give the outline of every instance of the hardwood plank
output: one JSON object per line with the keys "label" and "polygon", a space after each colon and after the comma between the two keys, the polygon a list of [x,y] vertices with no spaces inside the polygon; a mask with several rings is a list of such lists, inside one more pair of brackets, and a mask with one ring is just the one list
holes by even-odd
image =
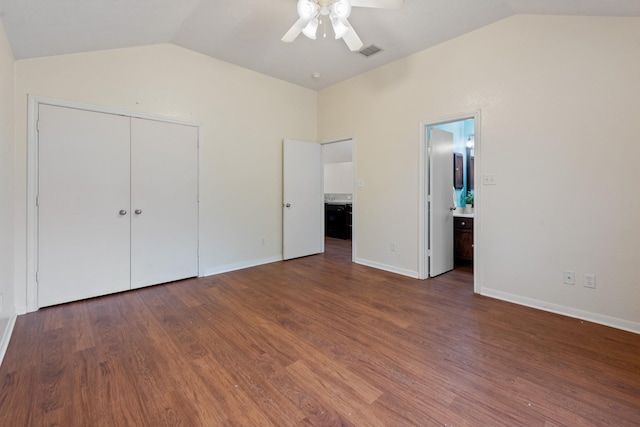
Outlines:
{"label": "hardwood plank", "polygon": [[48,308],[19,317],[0,372],[0,426],[62,425],[69,426],[297,426],[370,425],[399,426],[640,426],[640,336],[630,333],[476,295],[472,291],[472,270],[466,267],[423,282],[351,263],[350,243],[337,239],[327,239],[327,253],[199,279],[194,279]]}

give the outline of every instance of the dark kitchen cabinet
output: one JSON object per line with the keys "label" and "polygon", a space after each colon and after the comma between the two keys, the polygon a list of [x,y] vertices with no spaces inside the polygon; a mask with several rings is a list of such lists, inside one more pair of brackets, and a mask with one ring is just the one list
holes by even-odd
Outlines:
{"label": "dark kitchen cabinet", "polygon": [[325,203],[325,236],[342,239],[351,239],[352,235],[351,229],[352,229],[352,204],[333,204]]}

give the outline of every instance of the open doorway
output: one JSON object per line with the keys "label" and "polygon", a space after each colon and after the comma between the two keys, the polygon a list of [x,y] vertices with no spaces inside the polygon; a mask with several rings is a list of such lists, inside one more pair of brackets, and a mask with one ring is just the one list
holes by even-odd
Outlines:
{"label": "open doorway", "polygon": [[[353,253],[353,220],[354,188],[354,177],[353,138],[325,143],[323,145],[324,187],[325,231],[325,251],[331,250],[332,247],[348,245],[351,253]],[[332,245],[332,241],[337,244]]]}
{"label": "open doorway", "polygon": [[477,209],[478,196],[475,186],[476,156],[479,140],[479,113],[475,113],[442,120],[423,123],[421,143],[420,188],[420,278],[428,278],[453,269],[462,269],[473,273],[475,280],[476,242],[474,230],[477,226]]}

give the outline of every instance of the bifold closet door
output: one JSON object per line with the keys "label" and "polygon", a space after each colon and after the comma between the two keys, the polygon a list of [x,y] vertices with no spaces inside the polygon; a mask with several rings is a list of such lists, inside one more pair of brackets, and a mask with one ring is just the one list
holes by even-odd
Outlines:
{"label": "bifold closet door", "polygon": [[130,122],[129,117],[40,104],[39,108],[38,167],[38,306],[42,307],[130,289]]}
{"label": "bifold closet door", "polygon": [[131,210],[131,289],[198,276],[198,129],[192,126],[143,119],[131,118]]}

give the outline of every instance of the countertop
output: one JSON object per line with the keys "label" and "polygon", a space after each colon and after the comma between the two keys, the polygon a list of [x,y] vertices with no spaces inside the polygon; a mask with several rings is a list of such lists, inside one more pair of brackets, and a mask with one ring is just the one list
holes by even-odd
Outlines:
{"label": "countertop", "polygon": [[466,214],[467,213],[458,212],[458,210],[457,210],[453,212],[453,216],[456,217],[470,218],[474,218],[474,213]]}

